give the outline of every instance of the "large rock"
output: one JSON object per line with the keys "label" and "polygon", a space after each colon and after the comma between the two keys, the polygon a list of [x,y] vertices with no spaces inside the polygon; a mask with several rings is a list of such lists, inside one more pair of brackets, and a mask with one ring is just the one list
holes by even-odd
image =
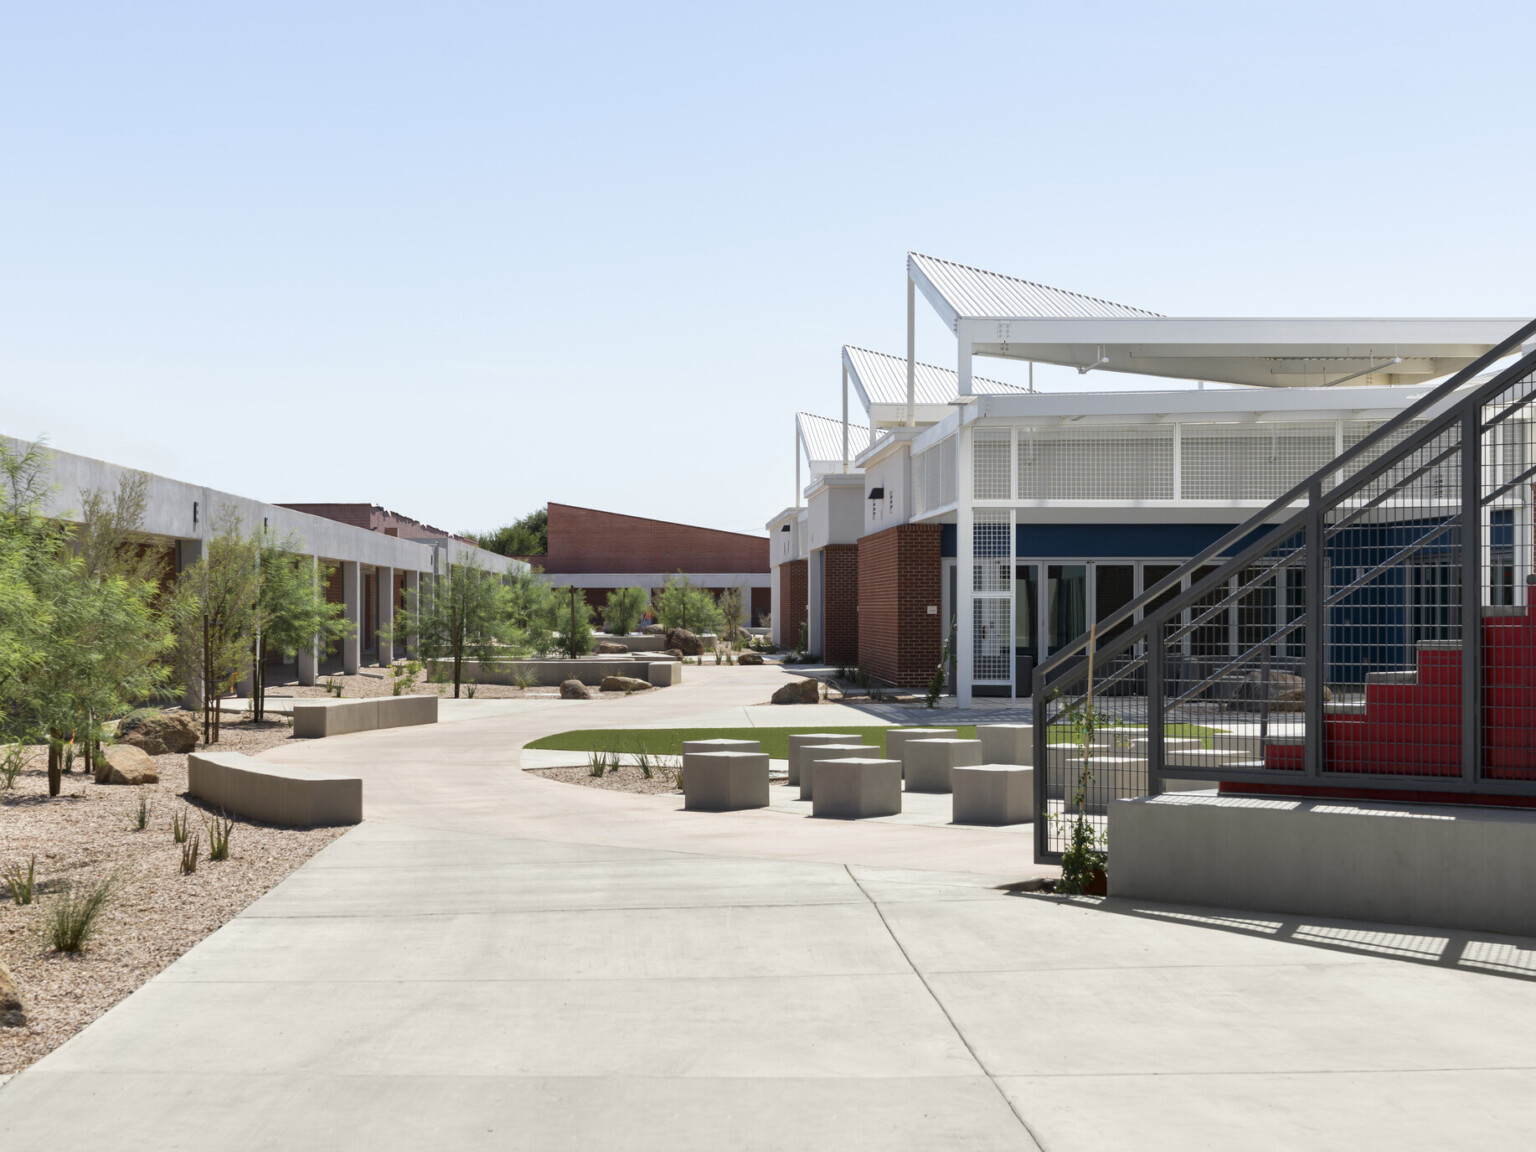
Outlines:
{"label": "large rock", "polygon": [[137,785],[159,782],[156,766],[151,756],[137,746],[122,744],[105,747],[95,767],[95,779],[98,784],[114,784]]}
{"label": "large rock", "polygon": [[[1266,675],[1258,671],[1249,673],[1239,687],[1236,695],[1239,700],[1250,702],[1262,702],[1267,698],[1270,711],[1299,712],[1305,710],[1306,683],[1303,677],[1290,673],[1272,670]],[[1324,702],[1332,700],[1332,693],[1325,687],[1323,691]]]}
{"label": "large rock", "polygon": [[669,648],[664,650],[663,654],[678,660],[682,660],[684,655],[681,650],[674,648]]}
{"label": "large rock", "polygon": [[607,676],[601,681],[600,692],[628,692],[644,690],[652,687],[649,681],[627,676]]}
{"label": "large rock", "polygon": [[190,753],[196,749],[199,737],[199,726],[191,714],[183,712],[147,712],[132,714],[123,720],[118,730],[118,744],[136,747],[151,755],[171,753]]}
{"label": "large rock", "polygon": [[590,693],[587,687],[578,680],[573,679],[562,682],[560,688],[560,698],[565,699],[578,699],[583,700],[590,699]]}
{"label": "large rock", "polygon": [[777,689],[771,698],[772,704],[814,704],[819,702],[820,696],[819,682],[809,678],[797,678]]}
{"label": "large rock", "polygon": [[737,658],[737,663],[741,665],[747,666],[764,665],[764,660],[760,654],[753,652],[743,652]]}
{"label": "large rock", "polygon": [[658,623],[654,623],[645,626],[640,629],[641,634],[648,635],[664,635],[667,630],[664,626]]}
{"label": "large rock", "polygon": [[0,1027],[20,1027],[26,1024],[26,1006],[13,976],[3,961],[0,961]]}
{"label": "large rock", "polygon": [[598,643],[595,650],[598,655],[627,655],[629,651],[628,647],[624,644],[612,641],[603,641]]}
{"label": "large rock", "polygon": [[682,655],[693,656],[701,656],[704,650],[704,645],[699,636],[685,629],[675,628],[667,631],[665,643],[668,649],[677,649]]}

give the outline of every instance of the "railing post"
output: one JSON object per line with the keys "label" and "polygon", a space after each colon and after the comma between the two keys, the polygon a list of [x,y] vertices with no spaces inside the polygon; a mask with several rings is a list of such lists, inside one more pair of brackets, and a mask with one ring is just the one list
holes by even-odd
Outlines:
{"label": "railing post", "polygon": [[1147,685],[1147,723],[1148,741],[1147,748],[1148,794],[1155,796],[1163,793],[1164,745],[1164,660],[1165,653],[1163,639],[1164,617],[1156,612],[1152,625],[1147,630],[1147,659],[1146,663]]}
{"label": "railing post", "polygon": [[1483,715],[1482,543],[1482,405],[1476,401],[1468,403],[1462,416],[1461,435],[1461,607],[1461,760],[1463,781],[1470,787],[1479,780],[1481,768]]}
{"label": "railing post", "polygon": [[1035,805],[1034,835],[1036,863],[1045,863],[1049,857],[1049,837],[1050,819],[1048,805],[1049,758],[1048,753],[1048,697],[1045,678],[1038,668],[1032,672],[1032,702],[1034,783]]}
{"label": "railing post", "polygon": [[1308,492],[1309,510],[1306,534],[1306,602],[1304,615],[1306,634],[1304,703],[1305,740],[1304,751],[1304,775],[1311,781],[1321,780],[1325,763],[1325,715],[1324,696],[1326,681],[1326,561],[1324,508],[1321,482],[1314,479]]}

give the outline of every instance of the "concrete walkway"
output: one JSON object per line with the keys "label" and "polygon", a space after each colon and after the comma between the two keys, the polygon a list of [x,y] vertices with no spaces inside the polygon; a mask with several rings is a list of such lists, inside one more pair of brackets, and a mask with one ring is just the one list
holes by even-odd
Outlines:
{"label": "concrete walkway", "polygon": [[[634,797],[529,777],[516,768],[518,745],[534,730],[634,723],[633,699],[534,714],[522,701],[465,710],[435,728],[360,734],[283,749],[280,759],[364,771],[369,819],[60,1050],[0,1088],[0,1149],[536,1149],[540,1150],[931,1149],[1430,1149],[1529,1145],[1536,1119],[1536,951],[1529,940],[1015,894],[999,887],[1033,870],[1017,834],[948,827],[832,823],[783,812],[695,814]],[[654,708],[753,717],[756,683],[725,671],[652,698]],[[820,708],[810,724],[842,723]]]}

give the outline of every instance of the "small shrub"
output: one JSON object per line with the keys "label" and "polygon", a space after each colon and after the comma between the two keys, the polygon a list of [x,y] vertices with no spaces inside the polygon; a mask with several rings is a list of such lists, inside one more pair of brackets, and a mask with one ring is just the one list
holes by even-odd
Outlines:
{"label": "small shrub", "polygon": [[328,678],[324,683],[324,687],[329,694],[337,698],[341,698],[343,694],[344,685],[339,681],[333,678]]}
{"label": "small shrub", "polygon": [[407,661],[403,663],[392,665],[390,669],[391,683],[391,692],[393,696],[401,696],[406,688],[414,684],[415,679],[422,667],[417,661]]}
{"label": "small shrub", "polygon": [[221,814],[210,819],[203,819],[204,826],[208,833],[209,845],[208,857],[210,861],[222,861],[228,858],[230,836],[234,822],[232,818],[225,817]]}
{"label": "small shrub", "polygon": [[0,785],[7,791],[12,788],[25,760],[25,746],[18,741],[4,747],[0,752]]}
{"label": "small shrub", "polygon": [[[196,872],[199,855],[201,835],[200,833],[194,833],[189,841],[183,831],[180,869],[181,875],[189,875]],[[183,830],[186,825],[183,821]]]}
{"label": "small shrub", "polygon": [[618,754],[613,754],[611,768],[609,754],[605,752],[589,752],[589,773],[591,777],[600,778],[610,771],[617,771],[618,765]]}
{"label": "small shrub", "polygon": [[138,802],[133,815],[133,830],[138,831],[143,831],[147,829],[151,807],[149,802],[148,793],[141,787],[138,791]]}
{"label": "small shrub", "polygon": [[472,675],[466,675],[462,682],[462,686],[468,698],[472,699],[475,697],[478,686],[477,679]]}
{"label": "small shrub", "polygon": [[872,686],[869,690],[868,697],[871,702],[883,702],[886,698],[886,692],[881,686]]}
{"label": "small shrub", "polygon": [[173,812],[171,818],[171,831],[174,844],[183,844],[187,841],[188,825],[187,809],[184,805],[180,812]]}
{"label": "small shrub", "polygon": [[522,691],[537,686],[539,682],[537,675],[529,667],[519,665],[513,667],[511,675],[514,685]]}
{"label": "small shrub", "polygon": [[50,945],[60,953],[77,953],[83,950],[98,928],[100,915],[116,894],[117,876],[113,873],[92,884],[84,885],[70,884],[51,901],[45,913],[43,928],[45,937]]}
{"label": "small shrub", "polygon": [[36,858],[33,854],[24,872],[20,866],[7,866],[3,878],[10,890],[13,902],[18,905],[32,904],[35,890],[35,866]]}

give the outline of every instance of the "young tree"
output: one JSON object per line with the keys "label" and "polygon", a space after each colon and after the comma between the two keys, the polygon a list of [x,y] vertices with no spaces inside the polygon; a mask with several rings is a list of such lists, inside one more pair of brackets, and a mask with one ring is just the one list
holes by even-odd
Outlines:
{"label": "young tree", "polygon": [[652,602],[660,622],[666,629],[679,628],[695,633],[718,632],[724,627],[725,619],[714,599],[705,589],[693,586],[687,576],[679,572],[668,578],[664,587],[653,595]]}
{"label": "young tree", "polygon": [[582,590],[573,586],[565,586],[555,590],[557,605],[555,635],[556,647],[570,660],[591,651],[593,611]]}
{"label": "young tree", "polygon": [[647,598],[644,590],[637,587],[614,589],[608,593],[602,613],[605,628],[612,636],[624,636],[634,629],[647,607]]}
{"label": "young tree", "polygon": [[313,559],[299,551],[297,540],[291,537],[278,541],[265,537],[257,542],[257,587],[253,623],[251,690],[253,719],[263,720],[266,682],[265,653],[270,648],[291,655],[318,643],[322,651],[328,651],[350,634],[354,626],[344,618],[344,605],[326,602],[324,591],[324,576]]}
{"label": "young tree", "polygon": [[448,571],[431,584],[407,593],[407,602],[388,631],[388,636],[415,636],[418,654],[432,672],[446,666],[454,686],[454,697],[458,699],[469,660],[488,671],[527,652],[532,645],[524,624],[526,603],[500,575],[488,571],[472,558],[462,563],[450,565]]}
{"label": "young tree", "polygon": [[733,641],[745,632],[743,625],[746,619],[745,600],[743,589],[739,584],[722,590],[717,598],[717,605],[724,621],[721,638],[727,641]]}
{"label": "young tree", "polygon": [[190,694],[201,706],[204,744],[219,742],[219,698],[232,688],[246,663],[257,628],[259,541],[242,533],[239,513],[226,505],[212,522],[216,534],[206,541],[199,560],[180,574],[170,599],[169,612],[175,631],[177,661]]}

